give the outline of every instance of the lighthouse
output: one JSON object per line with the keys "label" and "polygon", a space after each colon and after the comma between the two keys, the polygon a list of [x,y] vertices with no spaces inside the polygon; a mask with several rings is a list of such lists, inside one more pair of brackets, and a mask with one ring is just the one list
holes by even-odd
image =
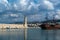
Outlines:
{"label": "lighthouse", "polygon": [[24,16],[24,27],[27,28],[27,16]]}

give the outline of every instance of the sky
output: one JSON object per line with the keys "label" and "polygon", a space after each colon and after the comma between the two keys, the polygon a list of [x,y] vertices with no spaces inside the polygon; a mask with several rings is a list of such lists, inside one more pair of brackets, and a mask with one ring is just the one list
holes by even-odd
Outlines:
{"label": "sky", "polygon": [[47,16],[48,20],[52,20],[54,16],[54,19],[60,19],[60,0],[0,0],[0,23],[7,23],[20,22],[24,20],[24,16],[27,16],[28,17],[28,21],[45,21],[47,19],[45,19]]}

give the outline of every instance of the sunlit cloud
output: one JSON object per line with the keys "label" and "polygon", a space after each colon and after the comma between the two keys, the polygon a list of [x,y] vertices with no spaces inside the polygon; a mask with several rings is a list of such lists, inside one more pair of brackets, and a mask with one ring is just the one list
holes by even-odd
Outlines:
{"label": "sunlit cloud", "polygon": [[44,3],[48,10],[49,9],[50,10],[54,10],[54,8],[53,3],[47,0],[44,0]]}
{"label": "sunlit cloud", "polygon": [[55,19],[60,19],[60,10],[57,10],[56,14]]}

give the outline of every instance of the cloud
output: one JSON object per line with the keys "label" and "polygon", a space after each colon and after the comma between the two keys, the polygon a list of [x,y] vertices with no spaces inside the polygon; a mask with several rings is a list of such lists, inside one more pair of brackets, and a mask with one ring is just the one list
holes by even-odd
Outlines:
{"label": "cloud", "polygon": [[0,3],[4,4],[8,4],[8,1],[6,0],[0,0]]}
{"label": "cloud", "polygon": [[20,4],[23,6],[27,5],[27,1],[29,0],[20,0]]}
{"label": "cloud", "polygon": [[53,3],[47,0],[44,0],[44,3],[48,10],[49,9],[50,10],[54,10],[54,8]]}
{"label": "cloud", "polygon": [[19,17],[19,15],[17,14],[10,14],[11,17]]}
{"label": "cloud", "polygon": [[30,9],[33,8],[37,10],[40,5],[41,4],[35,4],[34,2],[30,2],[30,5],[28,6],[28,10],[32,10]]}
{"label": "cloud", "polygon": [[1,9],[2,11],[7,9],[9,4],[7,0],[0,0],[0,9],[1,7],[0,11]]}
{"label": "cloud", "polygon": [[17,9],[18,8],[17,5],[18,4],[14,4],[14,8]]}
{"label": "cloud", "polygon": [[[14,0],[9,0],[8,2],[7,0],[1,0],[1,1],[5,6],[7,8],[7,10],[13,10],[14,9],[14,10],[21,10],[21,11],[26,11],[26,10],[29,10],[29,11],[33,9],[36,9],[34,10],[35,11],[35,10],[39,10],[39,6],[44,4],[44,7],[46,7],[46,9],[49,9],[50,10],[50,9],[54,9],[53,3],[49,1],[46,0],[43,0],[44,2],[43,4],[42,1],[40,2],[39,0],[38,1],[35,1],[36,0],[30,1],[30,0],[16,0],[14,1]],[[39,2],[38,2],[39,1]],[[37,3],[36,2],[37,2]]]}
{"label": "cloud", "polygon": [[55,8],[55,10],[60,9],[60,0],[50,0],[48,1],[52,2]]}
{"label": "cloud", "polygon": [[58,5],[56,4],[60,3],[60,0],[48,0],[51,1],[54,5]]}
{"label": "cloud", "polygon": [[44,21],[45,19],[45,14],[41,14],[43,13],[39,14],[36,14],[28,16],[28,21]]}
{"label": "cloud", "polygon": [[57,10],[56,13],[57,13],[55,17],[55,19],[60,19],[60,10]]}
{"label": "cloud", "polygon": [[17,13],[7,12],[7,13],[2,15],[2,17],[11,17],[11,18],[15,17],[16,18],[23,17],[22,13]]}
{"label": "cloud", "polygon": [[9,12],[0,16],[0,23],[8,23],[19,22],[23,21],[23,17],[24,18],[22,14],[23,13],[15,13]]}
{"label": "cloud", "polygon": [[[15,22],[15,21],[20,21],[20,17],[21,19],[21,20],[23,15],[26,15],[27,16],[30,15],[30,17],[28,17],[28,20],[39,20],[40,21],[40,20],[45,20],[45,17],[46,17],[46,13],[48,13],[49,10],[57,10],[57,14],[54,11],[52,12],[52,11],[50,11],[49,15],[48,16],[49,19],[53,19],[53,15],[56,14],[56,16],[55,16],[56,19],[60,19],[59,17],[60,17],[60,12],[57,10],[58,7],[60,7],[59,5],[60,5],[60,1],[59,0],[0,0],[0,12],[2,13],[0,14],[1,16],[0,16],[0,19],[3,22],[3,19],[6,22],[8,20],[9,23],[10,21],[13,22],[14,21]],[[11,13],[8,12],[8,9]],[[45,11],[47,12],[45,13]],[[40,12],[42,12],[41,14]],[[60,11],[60,8],[59,8]],[[48,10],[48,11],[45,10]],[[41,10],[43,10],[41,11]],[[14,11],[12,12],[12,11]],[[9,20],[11,20],[9,21]],[[6,11],[7,10],[7,11]],[[5,12],[4,11],[5,11]],[[16,13],[15,13],[16,12]],[[1,14],[2,14],[2,15]],[[30,19],[29,19],[30,18]]]}
{"label": "cloud", "polygon": [[60,15],[56,15],[55,18],[56,19],[60,19]]}

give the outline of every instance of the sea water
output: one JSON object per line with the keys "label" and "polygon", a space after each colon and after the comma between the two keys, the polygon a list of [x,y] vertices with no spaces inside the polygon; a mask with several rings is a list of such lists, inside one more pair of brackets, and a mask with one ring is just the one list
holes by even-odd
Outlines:
{"label": "sea water", "polygon": [[[27,32],[26,30],[27,34],[27,39],[26,40],[60,40],[60,30],[43,30],[39,28],[27,28]],[[25,29],[23,28],[19,29],[0,29],[0,40],[25,40],[24,38],[25,34],[24,33]]]}

